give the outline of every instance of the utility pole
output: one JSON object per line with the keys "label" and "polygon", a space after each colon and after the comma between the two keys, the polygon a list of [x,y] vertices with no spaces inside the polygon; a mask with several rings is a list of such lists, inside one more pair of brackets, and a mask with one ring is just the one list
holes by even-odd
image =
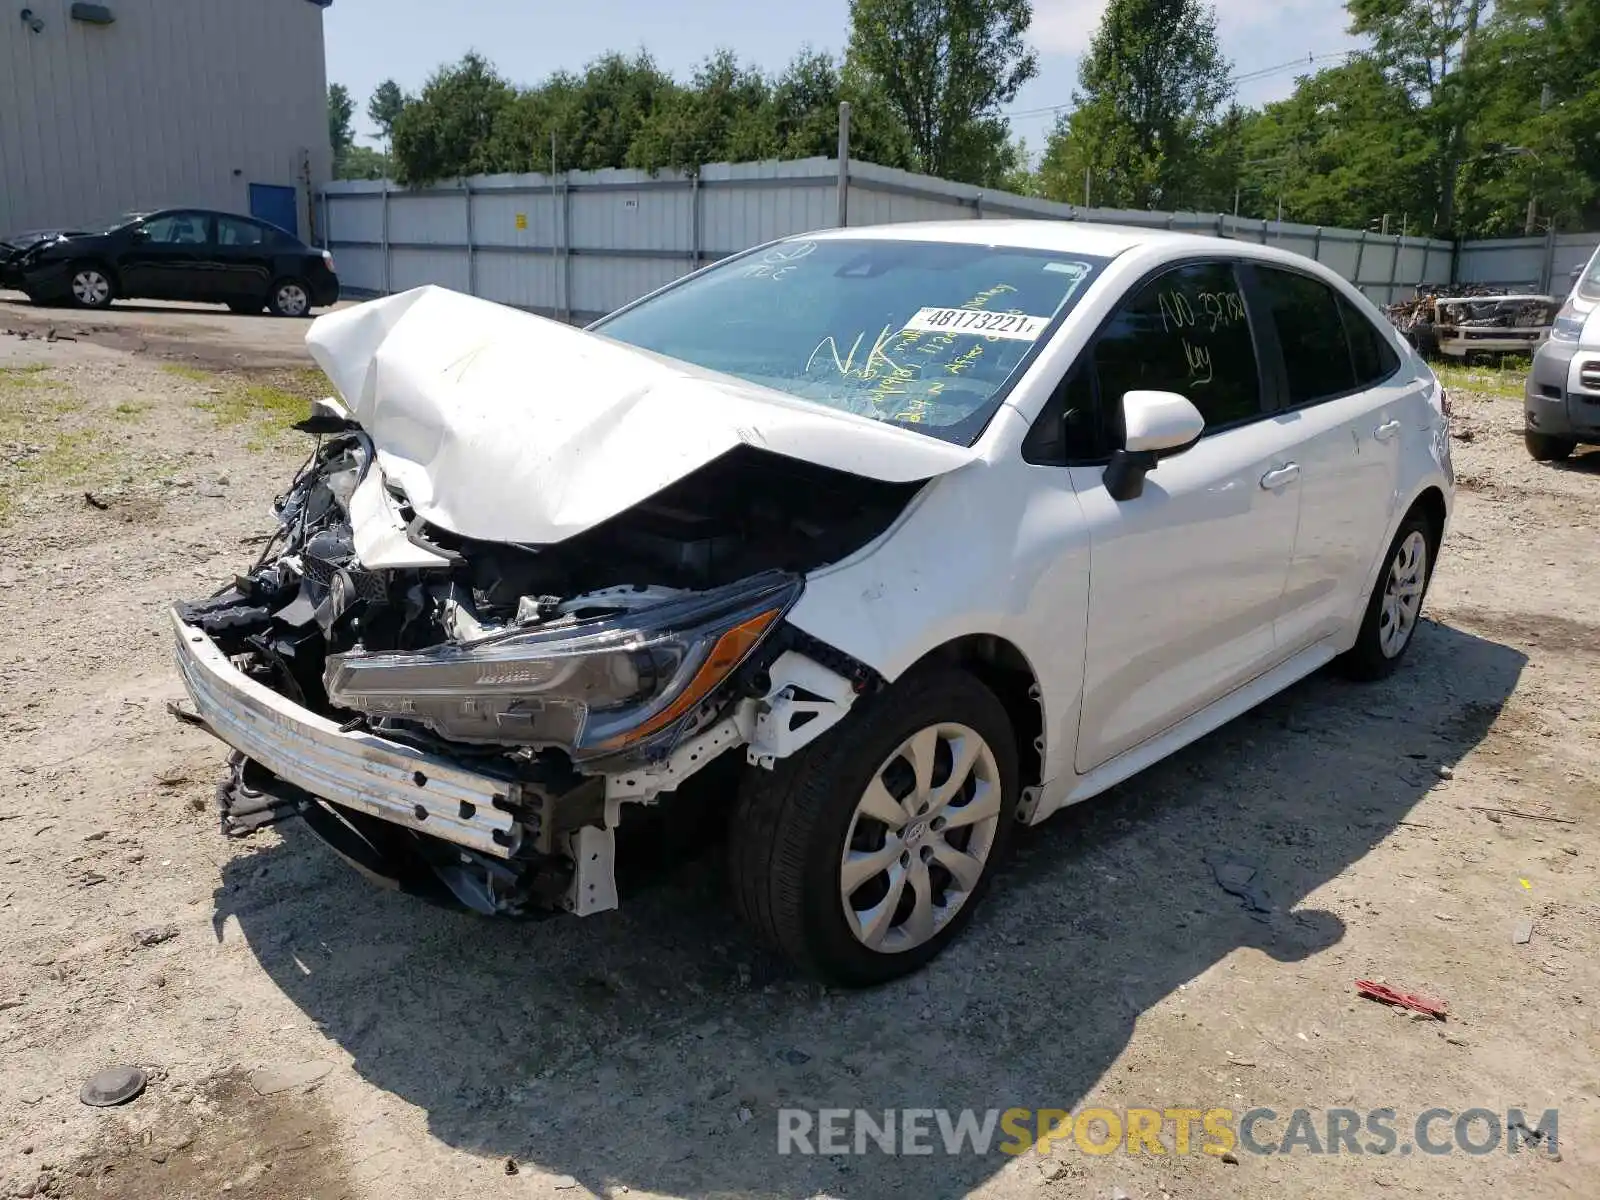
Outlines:
{"label": "utility pole", "polygon": [[849,101],[841,101],[839,105],[838,136],[837,226],[842,228],[848,225],[849,150],[851,106]]}
{"label": "utility pole", "polygon": [[1085,171],[1084,200],[1084,207],[1087,208],[1091,207],[1091,186],[1092,168],[1086,166]]}
{"label": "utility pole", "polygon": [[[1537,231],[1538,223],[1538,201],[1537,192],[1533,191],[1529,199],[1525,224],[1525,236],[1534,236]],[[1553,98],[1552,89],[1550,83],[1545,83],[1541,88],[1540,105],[1541,113],[1547,112]],[[1536,159],[1536,172],[1538,163]]]}

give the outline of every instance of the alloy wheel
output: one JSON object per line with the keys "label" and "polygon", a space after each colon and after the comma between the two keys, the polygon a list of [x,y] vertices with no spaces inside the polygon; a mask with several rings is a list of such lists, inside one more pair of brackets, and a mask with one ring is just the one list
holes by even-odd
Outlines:
{"label": "alloy wheel", "polygon": [[1379,618],[1378,637],[1380,650],[1386,658],[1395,658],[1402,652],[1413,634],[1421,606],[1425,587],[1428,549],[1423,533],[1414,529],[1399,545],[1388,570]]}
{"label": "alloy wheel", "polygon": [[926,943],[957,914],[978,885],[996,841],[1003,801],[1003,786],[994,751],[976,731],[962,724],[943,723],[923,728],[906,739],[875,771],[853,814],[840,864],[840,896],[848,927],[859,942],[878,953],[900,953]]}

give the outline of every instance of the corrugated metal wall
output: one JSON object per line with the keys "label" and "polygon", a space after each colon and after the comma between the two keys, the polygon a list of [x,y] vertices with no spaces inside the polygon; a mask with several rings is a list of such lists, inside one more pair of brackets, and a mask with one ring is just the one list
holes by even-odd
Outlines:
{"label": "corrugated metal wall", "polygon": [[[568,320],[589,321],[709,261],[775,238],[837,224],[837,161],[811,160],[707,165],[697,178],[626,170],[475,177],[452,186],[396,191],[391,184],[353,181],[330,184],[323,195],[326,222],[342,281],[352,289],[384,293],[432,282]],[[849,166],[848,223],[852,226],[920,220],[1031,217],[1164,228],[1266,243],[1314,258],[1354,282],[1378,304],[1412,297],[1418,285],[1450,283],[1454,247],[1449,242],[1206,214],[1092,209],[1001,193],[854,161]],[[1555,289],[1565,291],[1567,263],[1598,238],[1559,238],[1464,244],[1462,280],[1516,283],[1526,265],[1552,264]]]}
{"label": "corrugated metal wall", "polygon": [[1584,266],[1600,244],[1600,234],[1563,234],[1550,237],[1467,241],[1462,244],[1459,272],[1460,282],[1512,286],[1532,292],[1551,291],[1560,295],[1569,289],[1573,271]]}
{"label": "corrugated metal wall", "polygon": [[98,27],[70,19],[71,0],[27,0],[42,27],[37,33],[19,19],[20,1],[0,10],[0,233],[86,222],[130,209],[190,205],[248,212],[249,183],[295,186],[302,196],[301,235],[309,232],[309,183],[316,188],[330,177],[322,7],[307,0],[109,0],[115,23]]}

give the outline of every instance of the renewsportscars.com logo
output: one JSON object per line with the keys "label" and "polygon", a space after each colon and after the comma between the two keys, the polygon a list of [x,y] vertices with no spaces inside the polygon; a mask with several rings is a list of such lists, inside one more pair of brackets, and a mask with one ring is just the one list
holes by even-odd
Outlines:
{"label": "renewsportscars.com logo", "polygon": [[1129,1154],[1174,1155],[1202,1154],[1425,1155],[1516,1153],[1525,1150],[1558,1158],[1558,1109],[1547,1109],[1533,1121],[1521,1110],[1428,1108],[1405,1120],[1393,1109],[1295,1109],[1283,1115],[1272,1109],[1131,1108],[1119,1110],[1093,1106],[1074,1112],[1056,1109],[860,1109],[778,1109],[777,1148],[780,1155],[1019,1155],[1034,1150],[1046,1155],[1058,1144],[1090,1155]]}

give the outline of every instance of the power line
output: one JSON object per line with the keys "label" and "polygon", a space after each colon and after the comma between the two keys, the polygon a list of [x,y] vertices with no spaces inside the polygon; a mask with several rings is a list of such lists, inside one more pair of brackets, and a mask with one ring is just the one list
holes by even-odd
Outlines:
{"label": "power line", "polygon": [[[1352,57],[1358,51],[1340,51],[1319,55],[1310,55],[1273,66],[1233,76],[1230,82],[1234,85],[1251,82],[1290,70],[1334,59]],[[1002,113],[1008,120],[1054,114],[1073,109],[1075,105],[1070,102]]]}

